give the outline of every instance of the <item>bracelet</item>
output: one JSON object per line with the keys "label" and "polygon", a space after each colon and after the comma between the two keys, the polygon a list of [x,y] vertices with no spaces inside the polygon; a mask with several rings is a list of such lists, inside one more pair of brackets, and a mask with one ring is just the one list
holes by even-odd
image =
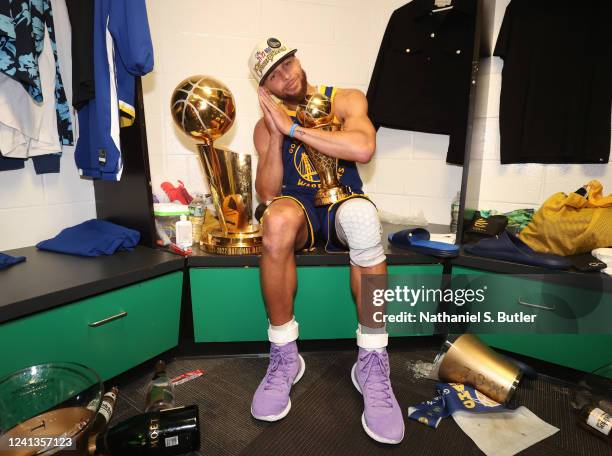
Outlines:
{"label": "bracelet", "polygon": [[289,133],[289,137],[292,138],[294,137],[295,131],[296,129],[299,125],[297,123],[293,123],[290,129]]}

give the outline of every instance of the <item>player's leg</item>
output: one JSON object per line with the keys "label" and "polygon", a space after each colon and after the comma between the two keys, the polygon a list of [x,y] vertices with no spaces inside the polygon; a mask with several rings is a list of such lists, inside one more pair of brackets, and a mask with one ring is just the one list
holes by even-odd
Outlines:
{"label": "player's leg", "polygon": [[293,298],[297,284],[296,268],[294,251],[304,246],[309,236],[306,216],[301,206],[293,199],[283,198],[274,201],[266,210],[262,218],[263,234],[263,249],[260,264],[260,277],[263,295],[269,320],[268,336],[271,344],[269,367],[253,398],[251,413],[257,419],[268,421],[275,421],[285,417],[291,407],[289,395],[292,385],[300,379],[304,371],[305,365],[297,350],[298,325],[293,316]]}
{"label": "player's leg", "polygon": [[[357,342],[359,349],[358,359],[353,368],[351,374],[354,384],[364,397],[364,412],[362,416],[362,425],[370,437],[382,443],[399,443],[404,438],[404,423],[402,413],[393,392],[390,381],[390,368],[386,349],[388,338],[384,323],[375,321],[372,312],[382,310],[362,301],[362,287],[366,282],[362,280],[364,275],[375,274],[386,276],[387,271],[384,250],[382,243],[382,230],[376,208],[369,200],[362,198],[353,198],[342,203],[336,212],[334,224],[337,238],[348,247],[351,264],[351,287],[355,298],[359,320],[359,326],[357,330]],[[385,276],[379,283],[386,285]],[[366,297],[372,293],[365,293]]]}
{"label": "player's leg", "polygon": [[269,320],[272,325],[279,326],[289,322],[293,316],[293,297],[297,284],[295,257],[294,252],[306,243],[308,236],[308,230],[305,213],[296,201],[288,198],[283,198],[272,202],[265,212],[263,218],[263,250],[260,264],[261,284]]}

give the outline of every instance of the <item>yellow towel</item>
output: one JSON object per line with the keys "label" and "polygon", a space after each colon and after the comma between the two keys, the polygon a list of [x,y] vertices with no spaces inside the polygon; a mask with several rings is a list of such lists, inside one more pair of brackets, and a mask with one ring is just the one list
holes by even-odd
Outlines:
{"label": "yellow towel", "polygon": [[520,239],[536,251],[561,255],[568,255],[589,252],[597,248],[612,246],[612,195],[603,196],[603,186],[598,180],[592,180],[586,185],[588,198],[575,193],[567,194],[560,192],[549,197],[535,214],[531,222],[520,234]]}

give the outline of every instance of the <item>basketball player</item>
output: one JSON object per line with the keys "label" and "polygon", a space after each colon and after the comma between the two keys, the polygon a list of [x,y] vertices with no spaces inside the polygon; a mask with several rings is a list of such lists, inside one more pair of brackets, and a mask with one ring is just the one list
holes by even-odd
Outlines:
{"label": "basketball player", "polygon": [[[263,231],[263,252],[260,264],[261,284],[269,320],[268,334],[271,345],[269,368],[253,397],[251,412],[256,419],[274,421],[284,418],[291,408],[290,389],[304,374],[305,364],[297,349],[298,325],[293,314],[293,298],[297,285],[294,251],[312,248],[317,240],[323,240],[327,251],[348,250],[350,259],[350,283],[356,301],[359,324],[357,331],[358,358],[351,372],[352,381],[364,398],[364,411],[361,420],[367,435],[380,442],[395,444],[402,440],[404,433],[403,415],[392,390],[389,377],[389,362],[386,350],[388,335],[383,325],[375,322],[361,301],[361,275],[366,274],[387,274],[386,259],[381,241],[381,228],[375,206],[362,194],[362,184],[355,162],[368,163],[375,150],[375,130],[367,116],[367,100],[359,90],[310,85],[294,49],[274,37],[259,42],[249,60],[250,70],[259,84],[258,93],[263,116],[255,126],[254,143],[259,156],[256,179],[256,192],[267,205],[262,219]],[[331,206],[315,207],[314,196],[318,188],[319,177],[305,155],[304,143],[329,156],[338,158],[342,184],[350,187],[355,194]],[[334,114],[343,127],[341,131],[322,131],[297,126],[294,115],[297,105],[304,97],[318,91],[332,98]],[[282,102],[277,104],[272,95]]]}

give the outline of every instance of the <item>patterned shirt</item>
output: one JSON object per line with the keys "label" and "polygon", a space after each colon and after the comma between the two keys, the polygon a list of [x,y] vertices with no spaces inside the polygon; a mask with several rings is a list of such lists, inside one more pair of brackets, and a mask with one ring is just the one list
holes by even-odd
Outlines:
{"label": "patterned shirt", "polygon": [[45,26],[49,33],[56,66],[55,91],[55,102],[59,137],[62,144],[67,145],[73,145],[73,130],[69,108],[60,72],[51,5],[49,0],[5,0],[0,3],[0,71],[19,82],[34,100],[40,103],[44,102],[38,65],[38,59],[42,52],[45,30]]}

